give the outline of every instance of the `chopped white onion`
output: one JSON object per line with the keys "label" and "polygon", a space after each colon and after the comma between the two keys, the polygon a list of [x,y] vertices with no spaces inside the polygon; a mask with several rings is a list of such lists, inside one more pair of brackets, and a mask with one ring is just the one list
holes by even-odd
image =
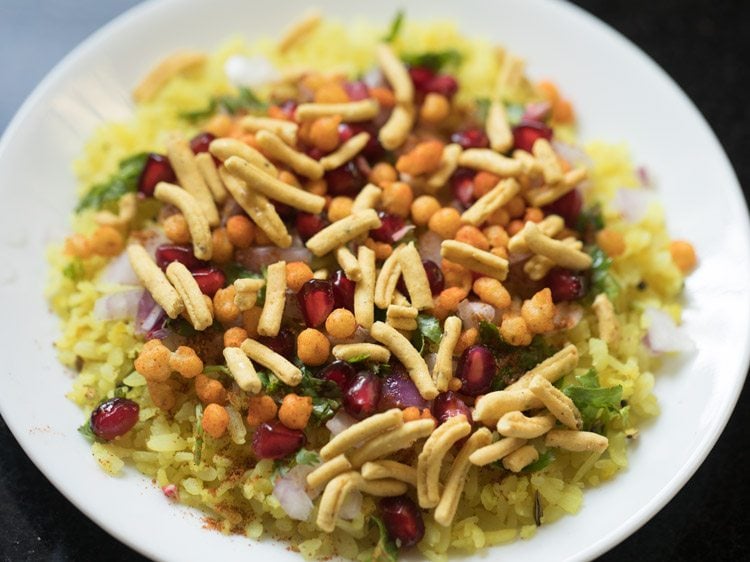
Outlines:
{"label": "chopped white onion", "polygon": [[611,204],[613,208],[621,214],[624,220],[630,223],[636,223],[642,220],[645,216],[649,206],[653,199],[653,195],[644,189],[620,188],[616,192]]}
{"label": "chopped white onion", "polygon": [[398,242],[410,232],[417,227],[414,225],[406,225],[392,234],[393,242]]}
{"label": "chopped white onion", "polygon": [[555,330],[566,330],[571,329],[579,323],[583,317],[583,308],[579,305],[575,303],[565,302],[560,302],[555,307],[555,315],[553,319]]}
{"label": "chopped white onion", "polygon": [[259,55],[248,57],[241,55],[235,55],[228,58],[224,66],[225,73],[232,84],[236,86],[259,86],[279,79],[280,75],[269,59],[263,56]]}
{"label": "chopped white onion", "polygon": [[427,366],[428,367],[428,371],[432,373],[436,362],[437,357],[437,353],[427,353],[424,358]]}
{"label": "chopped white onion", "polygon": [[573,166],[584,166],[590,169],[593,165],[593,162],[588,155],[580,146],[557,140],[553,140],[551,144],[556,153],[560,155],[564,159]]}
{"label": "chopped white onion", "polygon": [[101,282],[110,284],[133,285],[140,285],[140,281],[133,270],[128,259],[127,253],[123,252],[109,262],[100,275],[99,280]]}
{"label": "chopped white onion", "polygon": [[326,422],[326,427],[331,433],[333,437],[337,435],[358,421],[342,410],[339,410],[333,417]]}
{"label": "chopped white onion", "polygon": [[648,325],[645,341],[646,346],[655,353],[684,352],[695,350],[695,344],[684,332],[681,328],[677,326],[670,315],[661,310],[649,306],[644,312],[644,317]]}
{"label": "chopped white onion", "polygon": [[105,295],[99,298],[95,303],[93,313],[95,318],[101,321],[135,319],[138,309],[138,305],[143,293],[143,289],[138,288]]}
{"label": "chopped white onion", "polygon": [[362,81],[370,88],[379,87],[384,85],[384,80],[383,75],[381,71],[378,67],[374,67],[366,73],[362,78]]}
{"label": "chopped white onion", "polygon": [[301,261],[306,263],[310,263],[312,256],[311,252],[304,247],[299,247],[281,248],[274,246],[257,246],[237,251],[234,258],[245,267],[254,272],[260,272],[262,267],[270,265],[282,260],[287,262]]}
{"label": "chopped white onion", "polygon": [[313,509],[313,504],[311,499],[306,490],[306,477],[314,468],[306,465],[298,465],[290,470],[287,474],[277,479],[274,486],[273,495],[279,502],[282,508],[290,518],[297,520],[304,521],[308,520]]}
{"label": "chopped white onion", "polygon": [[458,304],[458,315],[462,321],[464,329],[477,328],[482,321],[491,321],[495,318],[496,310],[492,305],[480,302],[472,302],[465,299]]}
{"label": "chopped white onion", "polygon": [[521,120],[544,121],[549,116],[551,109],[551,104],[547,101],[542,101],[538,102],[534,102],[528,103],[525,107],[524,113]]}
{"label": "chopped white onion", "polygon": [[361,512],[363,497],[359,490],[354,489],[347,495],[339,511],[339,517],[345,520],[352,520]]}
{"label": "chopped white onion", "polygon": [[435,232],[428,230],[420,236],[418,242],[418,250],[423,260],[428,260],[432,261],[438,265],[440,265],[442,259],[440,253],[442,238]]}

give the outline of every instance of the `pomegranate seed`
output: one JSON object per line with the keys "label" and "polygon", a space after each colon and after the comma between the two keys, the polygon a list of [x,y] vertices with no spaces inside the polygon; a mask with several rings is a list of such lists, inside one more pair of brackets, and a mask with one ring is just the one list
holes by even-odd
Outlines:
{"label": "pomegranate seed", "polygon": [[346,392],[350,386],[352,381],[356,375],[356,372],[353,366],[349,362],[338,360],[333,362],[320,371],[317,376],[322,379],[334,382],[338,386],[342,393],[342,394]]}
{"label": "pomegranate seed", "polygon": [[435,93],[440,94],[450,99],[455,95],[458,90],[458,83],[454,77],[449,75],[438,75],[428,81],[423,90],[427,93]]}
{"label": "pomegranate seed", "polygon": [[304,433],[299,430],[289,429],[278,421],[272,421],[261,424],[256,431],[253,438],[252,449],[257,458],[264,459],[279,459],[287,456],[297,451],[306,444],[306,438]]}
{"label": "pomegranate seed", "polygon": [[348,123],[341,123],[338,127],[339,140],[343,143],[351,139],[354,135],[355,131],[352,125]]}
{"label": "pomegranate seed", "polygon": [[370,231],[370,236],[375,240],[381,242],[392,244],[395,242],[394,238],[394,234],[400,230],[405,226],[405,222],[403,218],[399,216],[382,211],[378,213],[382,225],[376,229]]}
{"label": "pomegranate seed", "polygon": [[337,270],[334,274],[332,281],[333,290],[336,308],[345,308],[353,312],[354,308],[354,296],[355,284],[351,280],[347,278],[342,270]]}
{"label": "pomegranate seed", "polygon": [[179,500],[179,490],[175,484],[169,484],[161,488],[164,494],[168,499]]}
{"label": "pomegranate seed", "polygon": [[583,206],[583,199],[579,189],[574,189],[552,203],[543,208],[545,215],[552,214],[556,214],[564,218],[566,225],[570,228],[575,228]]}
{"label": "pomegranate seed", "polygon": [[174,171],[167,157],[156,153],[150,153],[148,156],[142,172],[138,181],[138,192],[148,197],[152,197],[156,186],[160,182],[176,182],[176,177]]}
{"label": "pomegranate seed", "polygon": [[344,83],[344,89],[349,97],[350,101],[358,101],[366,99],[370,97],[368,86],[364,82],[360,81],[353,81]]}
{"label": "pomegranate seed", "polygon": [[432,411],[433,414],[441,425],[450,418],[459,415],[465,415],[468,421],[472,422],[472,416],[470,408],[452,391],[448,391],[437,396],[433,402]]}
{"label": "pomegranate seed", "polygon": [[217,137],[209,132],[202,132],[193,137],[190,141],[190,147],[194,154],[196,154],[204,152],[208,152],[210,143]]}
{"label": "pomegranate seed", "polygon": [[306,241],[330,224],[322,216],[304,212],[299,212],[296,217],[295,224],[298,232],[303,241]]}
{"label": "pomegranate seed", "polygon": [[100,438],[108,441],[125,434],[135,425],[138,420],[139,410],[139,405],[130,399],[116,397],[105,401],[99,404],[95,410],[91,413],[90,424],[93,433]]}
{"label": "pomegranate seed", "polygon": [[281,203],[277,201],[271,201],[281,219],[285,222],[289,221],[295,217],[295,209],[287,204]]}
{"label": "pomegranate seed", "polygon": [[588,291],[588,283],[586,278],[582,275],[572,271],[560,268],[554,268],[549,272],[544,281],[545,285],[550,288],[554,302],[570,301],[579,299],[586,295]]}
{"label": "pomegranate seed", "polygon": [[465,168],[459,168],[452,176],[450,182],[454,197],[466,208],[470,207],[475,200],[474,193],[474,183],[475,171]]}
{"label": "pomegranate seed", "polygon": [[423,260],[422,264],[426,272],[432,295],[436,295],[443,291],[445,285],[443,272],[437,264],[430,260]]}
{"label": "pomegranate seed", "polygon": [[297,295],[300,308],[307,326],[312,328],[316,328],[322,325],[335,306],[335,301],[332,283],[327,280],[312,279],[303,284]]}
{"label": "pomegranate seed", "polygon": [[343,405],[347,413],[357,419],[363,419],[373,414],[377,411],[377,407],[380,397],[381,388],[379,379],[373,374],[367,371],[362,371],[355,376],[343,397]]}
{"label": "pomegranate seed", "polygon": [[384,525],[391,539],[395,541],[399,547],[409,547],[418,543],[424,536],[425,528],[421,513],[414,501],[406,495],[380,499],[379,506]]}
{"label": "pomegranate seed", "polygon": [[487,347],[480,345],[475,345],[464,351],[459,360],[457,367],[457,376],[462,382],[461,392],[469,396],[475,396],[486,393],[490,388],[494,377],[497,371],[497,367],[495,359],[491,351]]}
{"label": "pomegranate seed", "polygon": [[284,357],[288,359],[293,359],[296,351],[296,339],[294,333],[288,328],[282,328],[276,336],[262,336],[258,337],[258,341]]}
{"label": "pomegranate seed", "polygon": [[423,399],[416,386],[402,365],[397,363],[389,374],[381,381],[380,398],[378,404],[378,410],[383,411],[394,408],[404,409],[408,407],[415,406],[421,410],[428,406],[427,402]]}
{"label": "pomegranate seed", "polygon": [[[442,271],[439,266],[430,260],[423,260],[422,264],[426,272],[432,295],[439,294],[444,288],[444,276]],[[402,276],[397,283],[397,288],[402,294],[408,298],[410,298],[408,290]]]}
{"label": "pomegranate seed", "polygon": [[325,178],[327,185],[329,195],[334,196],[347,196],[354,197],[361,189],[365,183],[365,179],[353,161],[350,161],[342,166],[329,171],[325,174]]}
{"label": "pomegranate seed", "polygon": [[531,152],[535,141],[541,137],[551,141],[552,135],[552,129],[545,124],[538,121],[524,120],[513,128],[514,148]]}
{"label": "pomegranate seed", "polygon": [[326,155],[326,152],[316,147],[311,147],[306,150],[306,154],[310,157],[316,160],[319,160]]}
{"label": "pomegranate seed", "polygon": [[193,252],[192,247],[188,246],[167,244],[164,244],[157,247],[155,254],[157,264],[161,269],[165,269],[171,262],[178,261],[191,271],[209,266],[207,262],[198,259]]}
{"label": "pomegranate seed", "polygon": [[477,128],[473,128],[451,134],[451,142],[461,145],[463,149],[476,148],[485,148],[489,147],[489,140],[485,132]]}
{"label": "pomegranate seed", "polygon": [[196,269],[191,272],[199,287],[201,292],[211,297],[220,289],[224,287],[226,280],[225,274],[220,270],[214,267],[208,267],[206,268]]}
{"label": "pomegranate seed", "polygon": [[435,77],[435,73],[430,69],[426,67],[411,67],[409,70],[409,74],[416,90],[424,92],[427,86]]}

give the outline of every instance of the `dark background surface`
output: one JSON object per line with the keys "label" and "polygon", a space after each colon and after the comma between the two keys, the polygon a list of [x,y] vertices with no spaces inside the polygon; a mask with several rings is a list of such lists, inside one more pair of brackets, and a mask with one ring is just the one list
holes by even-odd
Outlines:
{"label": "dark background surface", "polygon": [[[684,1],[675,0],[647,1],[577,0],[578,4],[627,36],[660,64],[688,94],[711,124],[729,156],[747,195],[750,184],[750,112],[746,103],[750,79],[750,2],[742,0]],[[601,559],[606,560],[750,560],[750,519],[748,515],[750,450],[746,431],[750,424],[750,392],[746,386],[727,428],[709,457],[684,489],[644,527]],[[0,418],[0,560],[82,561],[87,560],[131,561],[146,560],[99,529],[52,487],[25,455]],[[3,77],[0,104],[0,128],[5,128],[15,110],[40,79],[69,50],[105,22],[137,2],[133,0],[49,0],[42,2],[23,0],[0,0],[0,69]]]}

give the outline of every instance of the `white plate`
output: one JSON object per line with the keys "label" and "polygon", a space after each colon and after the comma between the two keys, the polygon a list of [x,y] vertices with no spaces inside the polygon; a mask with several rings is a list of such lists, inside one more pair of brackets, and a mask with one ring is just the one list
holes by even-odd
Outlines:
{"label": "white plate", "polygon": [[[498,40],[526,58],[533,77],[554,77],[580,113],[583,137],[628,142],[637,162],[648,165],[658,182],[658,193],[666,205],[671,234],[694,241],[701,265],[687,280],[685,324],[699,351],[688,360],[670,363],[658,376],[656,390],[663,412],[631,450],[631,468],[606,485],[586,492],[582,513],[542,528],[534,539],[490,550],[490,557],[531,560],[591,559],[621,541],[654,515],[692,475],[717,439],[734,406],[748,366],[750,307],[749,220],[738,183],[724,152],[700,114],[675,84],[645,55],[605,25],[571,5],[550,1],[509,0],[501,2],[409,1],[409,17],[454,17],[464,32]],[[230,34],[244,33],[251,38],[279,30],[302,11],[302,2],[277,2],[271,12],[263,3],[244,0],[172,0],[141,5],[100,30],[74,51],[40,84],[12,121],[0,144],[0,249],[4,271],[0,272],[0,295],[2,355],[0,405],[2,415],[28,455],[58,489],[104,529],[149,557],[166,560],[245,559],[248,554],[284,560],[301,559],[279,546],[202,530],[197,513],[172,506],[150,482],[132,472],[123,478],[108,478],[98,467],[76,430],[82,419],[80,410],[64,398],[71,380],[55,359],[52,343],[57,325],[41,295],[46,273],[44,246],[65,236],[74,199],[74,182],[69,166],[94,127],[105,120],[126,119],[131,111],[129,91],[152,63],[171,50],[188,47],[211,50]],[[317,3],[326,13],[348,18],[363,15],[385,24],[401,3],[394,0],[360,3],[329,0]]]}

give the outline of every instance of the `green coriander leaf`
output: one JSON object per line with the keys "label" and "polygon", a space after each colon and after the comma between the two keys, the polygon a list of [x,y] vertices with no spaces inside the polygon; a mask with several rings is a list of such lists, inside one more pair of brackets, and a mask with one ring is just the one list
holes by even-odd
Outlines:
{"label": "green coriander leaf", "polygon": [[412,333],[411,342],[412,344],[419,354],[423,353],[425,346],[425,339],[423,334],[420,330],[416,330]]}
{"label": "green coriander leaf", "polygon": [[437,72],[448,66],[459,66],[463,60],[463,56],[457,49],[448,49],[441,51],[435,51],[420,53],[407,53],[401,55],[402,60],[408,65],[412,67],[425,67]]}
{"label": "green coriander leaf", "polygon": [[370,523],[377,526],[379,533],[379,539],[371,555],[371,562],[396,562],[398,555],[398,548],[393,540],[389,536],[382,520],[375,516],[370,516]]}
{"label": "green coriander leaf", "polygon": [[183,337],[192,337],[198,333],[192,325],[188,321],[181,317],[174,318],[176,319],[167,318],[165,325],[167,329]]}
{"label": "green coriander leaf", "polygon": [[93,443],[98,440],[92,429],[90,423],[90,418],[76,430],[82,435],[83,435],[86,440],[93,444]]}
{"label": "green coriander leaf", "polygon": [[311,466],[319,463],[321,459],[317,452],[303,448],[298,451],[295,456],[295,463],[298,465],[309,465]]}
{"label": "green coriander leaf", "polygon": [[222,269],[227,279],[227,285],[233,284],[237,279],[256,278],[262,278],[262,274],[255,273],[248,270],[238,263],[230,263],[223,266]]}
{"label": "green coriander leaf", "polygon": [[348,363],[359,363],[364,362],[368,360],[371,354],[365,353],[359,355],[352,357],[348,359],[347,360]]}
{"label": "green coriander leaf", "polygon": [[195,413],[196,419],[194,431],[193,461],[195,465],[199,465],[201,462],[204,439],[204,434],[202,426],[203,410],[202,404],[198,403],[195,408]]}
{"label": "green coriander leaf", "polygon": [[78,259],[73,259],[63,268],[62,272],[64,276],[74,282],[80,281],[84,277],[85,273],[85,269],[82,260]]}
{"label": "green coriander leaf", "polygon": [[313,407],[311,418],[314,425],[320,426],[333,417],[341,405],[341,401],[333,398],[312,397]]}
{"label": "green coriander leaf", "polygon": [[211,99],[205,108],[184,112],[179,115],[184,119],[193,122],[205,119],[220,111],[234,115],[242,111],[248,112],[252,111],[263,112],[267,109],[268,105],[257,97],[253,91],[245,87],[240,87],[236,96],[227,95],[223,96],[218,96]]}
{"label": "green coriander leaf", "polygon": [[522,471],[528,473],[541,471],[550,465],[555,459],[554,454],[552,450],[548,450],[542,453],[541,453],[538,459],[524,468]]}
{"label": "green coriander leaf", "polygon": [[403,23],[405,14],[403,10],[399,10],[395,15],[390,25],[388,33],[383,37],[383,41],[390,43],[394,41],[398,36],[401,30]]}
{"label": "green coriander leaf", "polygon": [[584,210],[582,210],[577,219],[576,224],[576,229],[582,236],[586,240],[593,241],[596,232],[603,229],[605,225],[602,213],[601,207],[598,203]]}
{"label": "green coriander leaf", "polygon": [[581,413],[584,429],[590,430],[598,428],[607,423],[614,418],[620,416],[627,416],[628,412],[621,407],[622,393],[622,385],[601,389],[595,369],[591,369],[587,374],[576,378],[582,385],[570,385],[563,388],[563,392],[573,401]]}
{"label": "green coriander leaf", "polygon": [[208,365],[204,367],[203,372],[205,374],[220,374],[232,377],[231,376],[231,373],[227,366],[221,365]]}
{"label": "green coriander leaf", "polygon": [[609,271],[612,264],[612,261],[600,247],[596,245],[588,246],[587,250],[593,261],[591,269],[591,285],[594,296],[602,293],[606,294],[610,301],[614,302],[620,294],[620,287],[618,283],[610,273]]}
{"label": "green coriander leaf", "polygon": [[433,316],[423,314],[419,314],[416,319],[419,331],[423,336],[426,339],[435,344],[439,344],[442,336],[442,332],[439,320]]}
{"label": "green coriander leaf", "polygon": [[498,377],[502,383],[506,386],[513,383],[526,372],[534,367],[555,353],[557,349],[549,344],[540,336],[535,336],[530,345],[515,347],[502,342],[505,347],[496,352],[496,356],[498,368]]}
{"label": "green coriander leaf", "polygon": [[371,371],[377,376],[381,378],[391,373],[392,369],[391,365],[388,363],[380,363],[372,366]]}
{"label": "green coriander leaf", "polygon": [[113,392],[113,397],[121,398],[125,398],[127,394],[127,393],[130,389],[131,388],[126,385],[120,385],[115,388]]}
{"label": "green coriander leaf", "polygon": [[576,379],[582,387],[587,388],[599,388],[600,385],[597,372],[595,368],[591,368],[583,375],[577,376]]}
{"label": "green coriander leaf", "polygon": [[140,153],[122,160],[119,164],[118,170],[105,182],[92,186],[79,202],[76,208],[76,213],[89,209],[101,209],[105,204],[117,201],[125,194],[137,191],[137,183],[148,156],[147,153]]}

